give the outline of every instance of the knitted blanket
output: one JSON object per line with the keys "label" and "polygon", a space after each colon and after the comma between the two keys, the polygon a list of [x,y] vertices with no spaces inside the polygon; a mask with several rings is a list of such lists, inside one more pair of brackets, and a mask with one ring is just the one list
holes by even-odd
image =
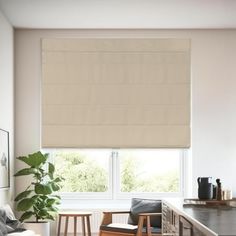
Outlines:
{"label": "knitted blanket", "polygon": [[10,207],[11,206],[6,205],[6,206],[0,208],[0,236],[4,236],[8,234],[9,233],[16,232],[20,232],[25,230],[21,228],[21,224],[15,217]]}

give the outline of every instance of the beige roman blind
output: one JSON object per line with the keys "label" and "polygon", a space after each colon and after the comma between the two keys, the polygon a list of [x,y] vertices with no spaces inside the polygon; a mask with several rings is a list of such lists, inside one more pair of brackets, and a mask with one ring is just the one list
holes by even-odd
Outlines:
{"label": "beige roman blind", "polygon": [[185,148],[190,146],[190,41],[185,39],[42,39],[42,127],[42,147],[103,148],[173,148],[178,147]]}

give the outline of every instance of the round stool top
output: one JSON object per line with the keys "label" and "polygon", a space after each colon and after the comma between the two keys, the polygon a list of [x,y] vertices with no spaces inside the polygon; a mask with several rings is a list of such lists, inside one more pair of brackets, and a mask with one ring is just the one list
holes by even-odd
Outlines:
{"label": "round stool top", "polygon": [[59,214],[61,216],[91,216],[92,214],[92,212],[77,211],[60,211]]}

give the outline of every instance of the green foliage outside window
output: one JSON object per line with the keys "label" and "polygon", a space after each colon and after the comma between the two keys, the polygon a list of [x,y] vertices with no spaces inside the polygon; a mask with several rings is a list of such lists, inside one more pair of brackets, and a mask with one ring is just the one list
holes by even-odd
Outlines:
{"label": "green foliage outside window", "polygon": [[[99,164],[95,161],[78,152],[58,152],[55,157],[56,172],[59,176],[63,176],[65,180],[63,182],[61,192],[104,192],[108,191],[108,177],[109,179],[108,169]],[[149,171],[142,168],[144,163],[133,156],[125,156],[120,158],[121,164],[121,192],[179,192],[179,177],[178,168],[162,173],[158,173],[150,175],[145,173]]]}
{"label": "green foliage outside window", "polygon": [[121,191],[124,192],[179,192],[179,175],[177,170],[173,170],[166,172],[163,174],[159,174],[158,172],[154,175],[145,175],[149,170],[145,170],[142,168],[143,164],[137,158],[128,156],[130,157],[124,157],[122,161],[121,178]]}
{"label": "green foliage outside window", "polygon": [[56,172],[59,176],[63,176],[65,180],[64,180],[62,184],[63,186],[60,192],[106,192],[108,189],[108,174],[106,169],[100,166],[95,162],[77,152],[78,153],[70,152],[62,152],[56,154],[55,158],[56,162],[55,164],[56,168]]}

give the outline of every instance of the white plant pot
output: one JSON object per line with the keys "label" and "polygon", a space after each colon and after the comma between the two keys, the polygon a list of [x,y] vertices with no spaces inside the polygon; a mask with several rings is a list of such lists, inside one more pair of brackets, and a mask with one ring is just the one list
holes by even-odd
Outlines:
{"label": "white plant pot", "polygon": [[44,236],[50,236],[50,223],[48,222],[24,222],[24,228],[30,230],[34,231],[37,235]]}

